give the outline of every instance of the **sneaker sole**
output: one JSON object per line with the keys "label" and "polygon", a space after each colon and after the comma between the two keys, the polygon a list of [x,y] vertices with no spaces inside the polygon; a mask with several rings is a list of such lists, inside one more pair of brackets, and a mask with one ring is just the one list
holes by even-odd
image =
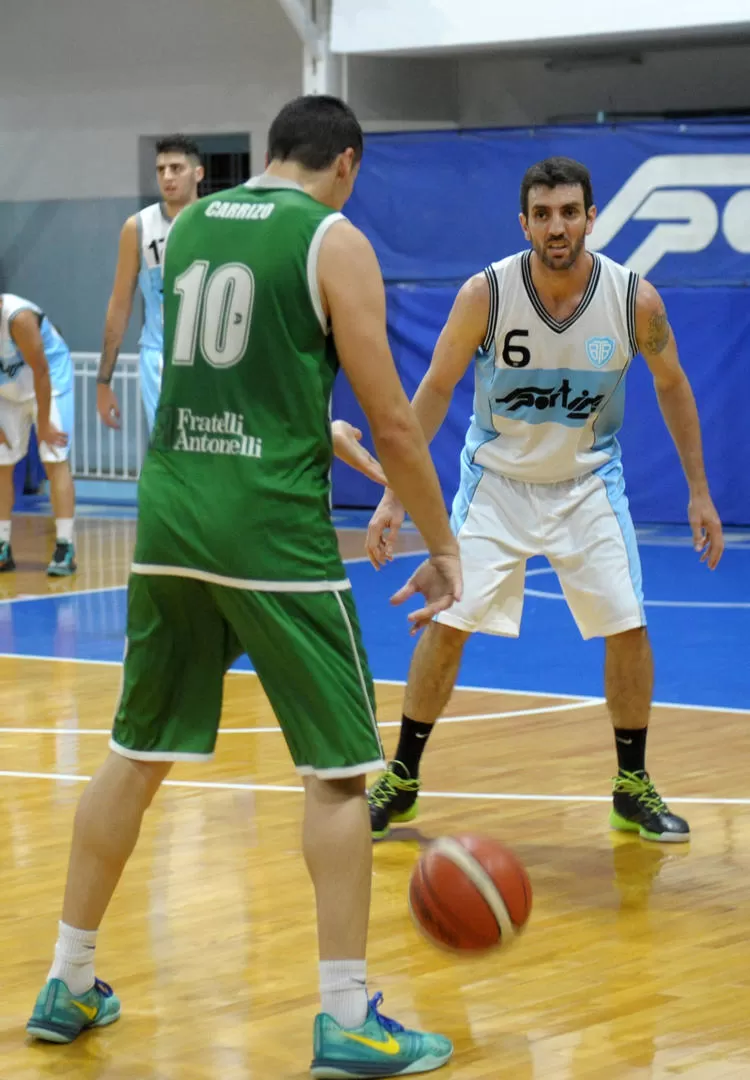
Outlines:
{"label": "sneaker sole", "polygon": [[610,827],[612,831],[636,833],[643,839],[651,842],[668,843],[685,843],[690,841],[690,832],[684,833],[665,833],[661,834],[651,833],[637,823],[629,821],[613,811],[610,817]]}
{"label": "sneaker sole", "polygon": [[404,824],[412,822],[417,818],[419,810],[418,805],[418,800],[416,800],[412,807],[407,810],[393,816],[384,830],[376,831],[372,831],[371,835],[373,839],[382,839],[390,833],[392,824]]}
{"label": "sneaker sole", "polygon": [[370,1064],[358,1071],[352,1071],[352,1067],[345,1067],[342,1062],[338,1065],[312,1062],[310,1071],[315,1080],[361,1080],[366,1077],[375,1080],[380,1078],[397,1077],[429,1072],[439,1069],[451,1060],[452,1053],[446,1056],[427,1055],[404,1068],[389,1071],[386,1062],[382,1067],[383,1071],[379,1071],[376,1065]]}
{"label": "sneaker sole", "polygon": [[107,1026],[119,1020],[121,1014],[119,1010],[116,1014],[106,1015],[83,1027],[75,1033],[52,1024],[44,1025],[40,1022],[29,1022],[26,1026],[26,1030],[29,1035],[42,1041],[58,1044],[70,1044],[83,1032],[94,1028]]}
{"label": "sneaker sole", "polygon": [[73,567],[61,569],[52,568],[48,568],[47,573],[47,577],[61,577],[72,576],[77,570],[77,566],[73,566]]}

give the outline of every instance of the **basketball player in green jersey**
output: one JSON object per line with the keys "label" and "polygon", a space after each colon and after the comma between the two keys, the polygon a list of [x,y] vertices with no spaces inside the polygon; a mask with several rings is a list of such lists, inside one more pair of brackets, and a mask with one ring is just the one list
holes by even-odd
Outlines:
{"label": "basketball player in green jersey", "polygon": [[364,773],[384,766],[375,719],[373,686],[329,511],[331,448],[329,402],[339,360],[370,423],[378,459],[425,540],[430,556],[394,598],[397,603],[420,592],[427,603],[409,616],[415,632],[461,596],[461,566],[427,445],[400,383],[387,345],[383,281],[370,242],[339,213],[352,191],[362,152],[362,131],[351,109],[333,97],[298,98],[283,109],[270,128],[267,172],[244,185],[197,202],[183,211],[171,229],[165,263],[165,372],[153,436],[140,481],[138,534],[128,596],[127,650],[109,757],[88,787],[77,811],[66,891],[54,963],[27,1027],[32,1036],[68,1043],[83,1029],[112,1023],[120,1014],[119,1000],[93,973],[97,931],[138,835],[141,819],[174,761],[211,758],[221,711],[224,672],[240,654],[247,651],[277,716],[305,787],[304,856],[316,891],[322,1008],[315,1021],[312,1072],[317,1078],[391,1076],[430,1071],[449,1061],[453,1046],[442,1036],[407,1030],[379,1013],[380,994],[367,1001],[365,959],[371,880],[371,848]]}

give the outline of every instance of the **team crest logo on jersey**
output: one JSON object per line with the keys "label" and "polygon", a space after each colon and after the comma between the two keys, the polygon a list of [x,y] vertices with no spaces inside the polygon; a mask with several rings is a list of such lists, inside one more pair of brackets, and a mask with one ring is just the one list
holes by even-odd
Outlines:
{"label": "team crest logo on jersey", "polygon": [[591,364],[597,368],[601,368],[607,364],[614,354],[616,346],[615,340],[609,337],[593,337],[586,340],[585,345],[587,356]]}

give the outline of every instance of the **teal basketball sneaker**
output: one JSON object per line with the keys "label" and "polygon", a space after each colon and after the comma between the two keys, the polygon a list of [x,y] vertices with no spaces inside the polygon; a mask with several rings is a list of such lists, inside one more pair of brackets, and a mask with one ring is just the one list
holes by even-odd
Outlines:
{"label": "teal basketball sneaker", "polygon": [[314,1021],[314,1056],[311,1066],[311,1075],[318,1080],[357,1080],[361,1078],[378,1078],[397,1077],[429,1072],[439,1068],[449,1061],[453,1053],[452,1042],[440,1035],[408,1030],[395,1021],[382,1015],[378,1010],[382,1000],[382,994],[378,993],[370,1000],[367,1018],[361,1027],[354,1029],[344,1029],[328,1014],[319,1014]]}
{"label": "teal basketball sneaker", "polygon": [[120,1016],[120,1002],[109,985],[97,979],[93,987],[82,995],[78,996],[72,994],[65,983],[58,979],[51,979],[43,987],[38,997],[26,1029],[31,1036],[44,1041],[56,1043],[70,1043],[83,1031],[90,1028],[105,1026],[115,1022]]}

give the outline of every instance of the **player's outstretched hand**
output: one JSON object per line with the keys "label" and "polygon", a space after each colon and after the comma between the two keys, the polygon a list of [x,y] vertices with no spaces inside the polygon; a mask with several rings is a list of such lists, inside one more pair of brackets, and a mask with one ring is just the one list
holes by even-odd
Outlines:
{"label": "player's outstretched hand", "polygon": [[462,576],[460,559],[457,553],[432,556],[422,563],[406,583],[391,599],[391,604],[400,604],[419,592],[426,600],[425,606],[409,614],[408,618],[412,625],[410,633],[415,634],[429,623],[436,614],[447,609],[462,596]]}
{"label": "player's outstretched hand", "polygon": [[101,420],[106,426],[116,429],[120,429],[120,412],[118,400],[116,395],[109,384],[101,383],[97,383],[97,410]]}
{"label": "player's outstretched hand", "polygon": [[393,559],[395,540],[405,518],[405,509],[392,491],[386,490],[368,525],[365,548],[373,566],[377,570]]}
{"label": "player's outstretched hand", "polygon": [[360,443],[362,436],[362,431],[343,420],[334,420],[331,425],[333,448],[335,455],[351,467],[360,472],[375,482],[384,486],[388,483],[385,474],[377,459],[366,450]]}
{"label": "player's outstretched hand", "polygon": [[715,569],[721,558],[724,548],[724,539],[721,521],[711,498],[707,493],[691,497],[688,509],[688,517],[692,531],[695,550],[702,553],[700,562],[706,562],[710,570]]}

